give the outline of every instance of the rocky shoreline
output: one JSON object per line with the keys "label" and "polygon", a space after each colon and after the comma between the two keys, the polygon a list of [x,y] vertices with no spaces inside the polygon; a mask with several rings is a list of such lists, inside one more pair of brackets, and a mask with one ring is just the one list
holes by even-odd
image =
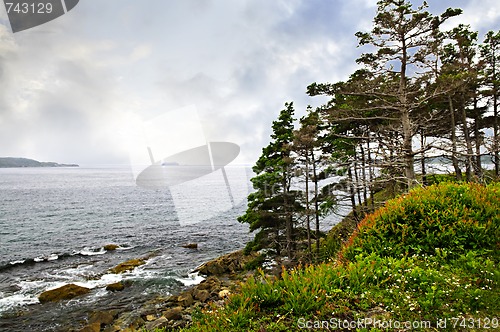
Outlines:
{"label": "rocky shoreline", "polygon": [[[143,328],[150,330],[157,328],[167,328],[167,330],[175,330],[189,326],[192,322],[192,311],[205,308],[210,305],[222,306],[229,295],[237,290],[240,281],[246,279],[249,264],[259,258],[259,254],[245,255],[241,250],[224,255],[203,264],[193,271],[205,277],[203,281],[196,285],[188,288],[177,294],[166,297],[157,298],[148,302],[140,307],[131,311],[119,312],[117,310],[97,311],[89,313],[85,326],[71,332],[130,332],[137,331]],[[107,290],[119,291],[124,289],[119,285],[107,285],[111,288],[120,288]],[[119,264],[131,268],[130,261]],[[137,259],[136,263],[142,263],[142,259]]]}

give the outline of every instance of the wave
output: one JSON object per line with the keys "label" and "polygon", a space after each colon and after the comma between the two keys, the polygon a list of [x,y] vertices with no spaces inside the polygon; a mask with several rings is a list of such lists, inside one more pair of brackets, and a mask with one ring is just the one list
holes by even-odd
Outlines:
{"label": "wave", "polygon": [[203,281],[205,280],[205,278],[198,274],[200,273],[196,272],[194,273],[189,273],[187,277],[185,278],[175,278],[176,280],[180,282],[185,286],[192,286],[197,285]]}
{"label": "wave", "polygon": [[[8,262],[0,262],[0,273],[10,269],[29,266],[38,263],[44,263],[68,258],[76,256],[91,256],[104,255],[110,251],[105,250],[103,245],[103,247],[94,248],[86,247],[80,250],[75,250],[70,253],[53,253],[46,255],[41,255],[34,257],[19,259]],[[126,247],[119,246],[115,249],[118,251],[123,251],[132,249],[135,247]]]}

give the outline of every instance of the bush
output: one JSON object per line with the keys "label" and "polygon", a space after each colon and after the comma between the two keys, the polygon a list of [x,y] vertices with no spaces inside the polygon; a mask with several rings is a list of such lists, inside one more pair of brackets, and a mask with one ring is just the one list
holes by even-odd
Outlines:
{"label": "bush", "polygon": [[442,183],[431,187],[415,189],[407,195],[388,201],[384,207],[363,219],[356,232],[352,235],[342,253],[342,257],[352,261],[360,253],[366,254],[375,253],[382,257],[398,257],[412,255],[436,255],[456,257],[465,253],[470,250],[478,250],[483,253],[492,252],[494,257],[499,257],[500,241],[500,184],[492,184],[488,186],[473,184]]}

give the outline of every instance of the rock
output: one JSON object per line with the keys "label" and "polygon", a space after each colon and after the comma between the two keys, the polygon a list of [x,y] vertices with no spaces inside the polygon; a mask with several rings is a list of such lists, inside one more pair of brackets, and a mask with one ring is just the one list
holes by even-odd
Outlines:
{"label": "rock", "polygon": [[178,320],[182,318],[182,314],[183,308],[181,307],[176,307],[167,310],[163,312],[163,315],[166,319],[171,320]]}
{"label": "rock", "polygon": [[156,329],[160,329],[166,327],[170,326],[169,325],[168,319],[164,317],[160,317],[160,318],[154,321],[150,322],[145,325],[145,329],[148,331],[152,331]]}
{"label": "rock", "polygon": [[117,274],[132,270],[137,267],[142,265],[146,263],[144,259],[132,259],[130,260],[129,260],[119,264],[113,268],[108,271],[115,274]]}
{"label": "rock", "polygon": [[115,282],[117,283],[110,284],[106,286],[106,290],[113,292],[118,291],[122,291],[125,287],[125,285],[121,282]]}
{"label": "rock", "polygon": [[108,326],[103,330],[106,332],[118,332],[116,331],[125,332],[129,332],[135,331],[147,323],[140,317],[140,313],[136,311],[126,312],[120,315],[112,324],[113,325]]}
{"label": "rock", "polygon": [[221,287],[221,282],[217,277],[211,276],[210,276],[199,284],[199,285],[196,286],[196,289],[201,290],[206,290],[210,293],[211,293]]}
{"label": "rock", "polygon": [[156,320],[156,316],[152,315],[147,315],[146,317],[146,321],[150,322]]}
{"label": "rock", "polygon": [[227,298],[229,296],[230,292],[228,289],[225,289],[221,290],[218,294],[221,299]]}
{"label": "rock", "polygon": [[108,244],[104,246],[103,249],[107,251],[113,251],[117,249],[118,247],[119,249],[119,246],[115,244]]}
{"label": "rock", "polygon": [[255,259],[259,254],[255,253],[248,255],[244,255],[243,251],[240,250],[220,257],[205,263],[198,267],[194,272],[198,272],[205,275],[209,276],[213,275],[218,276],[228,273],[232,274],[234,273],[238,273],[244,270],[246,264],[251,261]]}
{"label": "rock", "polygon": [[194,301],[192,296],[190,292],[185,292],[178,297],[178,301],[182,306],[187,307],[193,304]]}
{"label": "rock", "polygon": [[73,284],[69,284],[55,289],[49,290],[44,292],[39,295],[39,301],[42,303],[51,302],[55,302],[63,300],[67,300],[86,294],[90,292],[90,288],[83,287]]}
{"label": "rock", "polygon": [[89,324],[98,323],[101,325],[106,325],[111,324],[114,320],[116,313],[115,311],[111,310],[110,311],[96,312],[92,313],[89,318]]}
{"label": "rock", "polygon": [[101,328],[101,324],[97,322],[95,323],[93,323],[86,326],[80,330],[78,331],[81,332],[100,332]]}
{"label": "rock", "polygon": [[201,302],[205,302],[209,299],[210,295],[210,292],[206,290],[193,289],[193,295],[195,299],[199,300]]}
{"label": "rock", "polygon": [[184,248],[192,249],[196,249],[198,248],[198,244],[196,243],[189,243],[181,246]]}

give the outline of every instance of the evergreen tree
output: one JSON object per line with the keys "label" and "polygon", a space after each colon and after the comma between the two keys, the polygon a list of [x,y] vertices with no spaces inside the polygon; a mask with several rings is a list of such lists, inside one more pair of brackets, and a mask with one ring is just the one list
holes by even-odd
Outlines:
{"label": "evergreen tree", "polygon": [[485,85],[486,89],[485,93],[490,97],[490,103],[493,109],[493,116],[488,118],[486,121],[493,125],[493,142],[491,150],[494,156],[493,160],[495,165],[495,174],[498,179],[500,176],[500,150],[499,113],[498,113],[500,94],[500,31],[497,32],[489,31],[481,47],[481,59],[485,67],[484,70]]}
{"label": "evergreen tree", "polygon": [[403,0],[383,0],[378,2],[378,11],[374,21],[374,27],[370,33],[357,32],[360,45],[370,45],[376,48],[376,52],[364,54],[358,59],[358,63],[364,64],[373,75],[385,77],[386,83],[393,82],[382,90],[376,85],[360,90],[344,91],[351,94],[370,95],[378,99],[386,108],[397,112],[402,141],[400,149],[407,186],[411,187],[415,184],[414,157],[417,152],[413,151],[412,140],[417,132],[417,127],[414,113],[431,98],[435,97],[436,91],[423,89],[418,81],[422,79],[428,80],[437,64],[437,58],[436,49],[441,40],[439,26],[448,19],[461,13],[461,9],[448,9],[440,16],[434,16],[426,11],[426,2],[415,10],[410,2]]}
{"label": "evergreen tree", "polygon": [[284,248],[288,256],[292,259],[294,250],[294,212],[297,208],[297,192],[290,189],[293,176],[293,167],[295,162],[292,156],[291,147],[294,138],[293,133],[294,112],[293,103],[286,103],[277,120],[273,121],[272,128],[271,142],[262,150],[262,154],[252,169],[256,175],[251,180],[255,191],[248,196],[248,207],[245,214],[237,219],[250,225],[250,231],[258,231],[253,242],[249,243],[248,250],[254,250],[266,247],[273,247],[279,256]]}

